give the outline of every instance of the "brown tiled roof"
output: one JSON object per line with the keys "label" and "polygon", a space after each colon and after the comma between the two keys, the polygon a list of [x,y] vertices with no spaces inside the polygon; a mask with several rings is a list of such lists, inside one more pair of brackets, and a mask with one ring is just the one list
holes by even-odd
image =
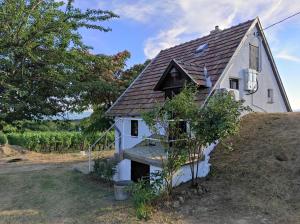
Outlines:
{"label": "brown tiled roof", "polygon": [[[216,83],[242,39],[250,27],[254,20],[250,20],[248,21],[224,30],[178,45],[162,51],[157,55],[143,72],[134,82],[121,96],[111,108],[107,111],[107,115],[112,116],[133,116],[140,115],[141,112],[150,110],[158,103],[162,103],[164,100],[164,93],[162,92],[153,90],[155,86],[160,79],[170,62],[174,60],[179,63],[182,68],[192,75],[195,80],[200,81],[203,77],[203,69],[205,65],[210,76],[213,85]],[[199,89],[197,100],[200,104],[204,102],[209,92],[208,88]],[[207,43],[209,47],[201,54],[196,54],[196,49],[201,45]]]}
{"label": "brown tiled roof", "polygon": [[204,67],[202,67],[199,65],[198,64],[189,62],[189,63],[186,62],[176,61],[186,72],[187,74],[193,78],[198,85],[205,85]]}

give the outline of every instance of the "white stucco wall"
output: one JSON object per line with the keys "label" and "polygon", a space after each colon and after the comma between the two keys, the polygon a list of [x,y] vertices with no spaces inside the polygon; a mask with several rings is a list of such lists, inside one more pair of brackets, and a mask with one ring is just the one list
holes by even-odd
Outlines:
{"label": "white stucco wall", "polygon": [[[207,176],[210,170],[211,163],[210,165],[209,161],[210,157],[210,153],[212,152],[216,145],[217,144],[211,144],[211,145],[207,147],[204,151],[204,160],[198,163],[198,176],[196,177],[203,177]],[[190,181],[192,177],[191,172],[190,165],[185,165],[179,170],[177,172],[174,176],[173,178],[173,182],[172,184],[174,187],[186,182]],[[196,175],[196,165],[194,171]]]}
{"label": "white stucco wall", "polygon": [[116,173],[113,179],[116,181],[123,180],[131,180],[131,160],[125,159],[124,158],[117,166],[117,168]]}
{"label": "white stucco wall", "polygon": [[[121,146],[122,150],[125,150],[131,148],[142,141],[145,137],[150,137],[151,133],[148,127],[145,123],[141,118],[131,117],[133,118],[127,117],[116,117],[115,120],[116,124],[116,128],[120,129],[121,135]],[[124,158],[117,166],[117,171],[114,180],[131,180],[131,160],[125,159]],[[131,136],[131,120],[138,120],[138,136]],[[117,131],[115,129],[115,152],[119,154],[119,147],[120,137]]]}
{"label": "white stucco wall", "polygon": [[[116,126],[121,132],[122,138],[121,142],[122,144],[122,149],[125,150],[131,148],[142,141],[145,138],[150,136],[151,132],[149,128],[146,124],[141,118],[135,117],[123,117],[121,118],[117,117],[115,118]],[[138,120],[138,136],[131,136],[131,120]],[[117,131],[115,131],[116,148],[116,152],[119,152],[119,137]]]}
{"label": "white stucco wall", "polygon": [[[235,78],[239,79],[239,85],[240,99],[245,99],[245,104],[250,106],[254,111],[261,112],[286,112],[287,110],[282,96],[281,95],[278,85],[265,49],[264,50],[263,44],[260,44],[259,38],[254,35],[258,28],[254,27],[249,33],[246,40],[240,50],[237,54],[233,59],[228,71],[222,80],[217,88],[229,88],[229,78]],[[258,76],[258,80],[259,86],[258,91],[252,95],[246,95],[248,91],[244,91],[244,87],[245,83],[244,76],[245,70],[249,68],[249,44],[261,47],[260,54],[261,52],[261,71]],[[273,89],[274,93],[274,103],[268,103],[267,89]]]}
{"label": "white stucco wall", "polygon": [[[210,157],[210,153],[212,152],[216,145],[217,144],[212,144],[204,150],[204,156],[205,159],[198,164],[198,177],[204,177],[209,173],[211,164],[209,162]],[[117,173],[114,178],[114,180],[131,180],[131,161],[127,159],[124,159],[118,164],[117,169]],[[191,173],[190,166],[186,165],[177,171],[173,178],[173,182],[172,184],[174,187],[191,180]],[[162,168],[150,165],[150,174],[162,170]],[[195,174],[196,172],[196,166],[195,168]]]}

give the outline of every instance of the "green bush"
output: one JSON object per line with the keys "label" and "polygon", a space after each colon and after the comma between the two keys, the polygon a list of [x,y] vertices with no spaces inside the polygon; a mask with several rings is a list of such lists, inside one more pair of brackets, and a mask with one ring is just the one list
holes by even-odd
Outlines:
{"label": "green bush", "polygon": [[143,219],[147,220],[149,219],[153,209],[152,208],[152,203],[155,198],[156,198],[157,194],[157,193],[153,187],[149,183],[149,181],[145,180],[140,180],[139,182],[132,185],[131,187],[132,199],[135,209],[137,218],[139,219]]}
{"label": "green bush", "polygon": [[115,160],[102,158],[98,158],[94,160],[94,171],[93,171],[96,176],[108,182],[111,181],[113,177],[116,172],[116,166],[117,164]]}
{"label": "green bush", "polygon": [[0,145],[5,145],[7,142],[7,138],[5,134],[1,132],[0,133]]}
{"label": "green bush", "polygon": [[5,125],[4,125],[3,129],[3,133],[6,133],[4,134],[8,133],[17,132],[17,128],[11,125],[7,124]]}

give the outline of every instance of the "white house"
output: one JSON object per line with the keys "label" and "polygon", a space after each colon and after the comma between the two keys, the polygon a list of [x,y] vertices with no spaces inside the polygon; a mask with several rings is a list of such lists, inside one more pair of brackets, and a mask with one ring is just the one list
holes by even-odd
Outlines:
{"label": "white house", "polygon": [[[163,103],[166,97],[179,93],[185,82],[193,82],[198,88],[197,102],[199,106],[203,105],[210,95],[214,94],[218,89],[234,91],[236,99],[242,99],[256,112],[284,112],[291,111],[290,105],[261,25],[259,19],[257,18],[221,31],[217,26],[209,35],[161,51],[142,72],[112,106],[106,114],[115,118],[116,154],[120,160],[116,180],[135,180],[161,168],[161,159],[162,147],[147,138],[151,137],[151,132],[141,117],[142,112],[151,110],[158,103]],[[174,179],[174,186],[187,181],[191,178],[188,166],[183,166]],[[199,164],[200,168],[199,176],[205,176],[209,171],[209,153],[214,148],[213,144],[205,152],[206,156],[205,160]]]}

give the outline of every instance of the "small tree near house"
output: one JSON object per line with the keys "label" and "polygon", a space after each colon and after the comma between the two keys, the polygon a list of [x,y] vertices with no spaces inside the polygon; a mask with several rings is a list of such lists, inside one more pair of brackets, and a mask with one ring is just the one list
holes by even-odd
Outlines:
{"label": "small tree near house", "polygon": [[163,180],[165,187],[167,195],[171,195],[172,191],[173,176],[181,167],[185,163],[187,159],[188,154],[184,147],[182,149],[180,140],[183,139],[182,132],[180,126],[182,115],[178,116],[178,112],[181,111],[176,110],[183,101],[181,98],[185,95],[181,94],[177,98],[173,99],[166,99],[166,100],[163,106],[158,106],[153,110],[144,114],[143,113],[143,118],[147,124],[160,141],[166,152],[166,158],[161,158],[163,170],[159,173],[151,174],[159,177]]}
{"label": "small tree near house", "polygon": [[192,179],[192,186],[197,186],[198,166],[199,162],[204,158],[204,149],[211,144],[236,133],[239,129],[239,119],[243,111],[250,109],[243,106],[243,102],[235,100],[233,95],[229,92],[215,92],[208,100],[205,106],[200,107],[194,99],[198,91],[193,87],[186,87],[180,93],[171,99],[167,99],[164,105],[158,107],[144,115],[144,120],[156,134],[164,132],[164,135],[160,137],[162,142],[166,149],[167,159],[162,163],[164,164],[162,173],[167,173],[167,177],[166,186],[171,193],[173,175],[179,170],[182,165],[188,163],[190,167]]}

